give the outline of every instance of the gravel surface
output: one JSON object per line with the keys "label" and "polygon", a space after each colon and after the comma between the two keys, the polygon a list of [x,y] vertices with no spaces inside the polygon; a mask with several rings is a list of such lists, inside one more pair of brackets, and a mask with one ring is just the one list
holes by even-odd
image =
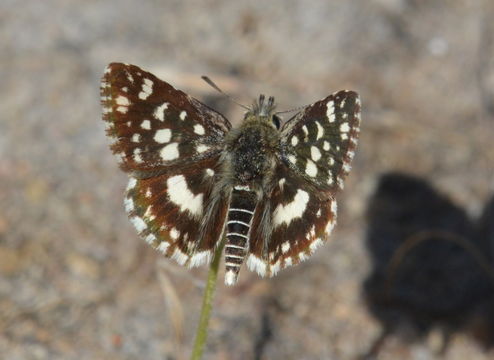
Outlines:
{"label": "gravel surface", "polygon": [[[366,208],[381,173],[400,172],[426,180],[475,220],[494,193],[494,2],[487,0],[460,1],[380,0],[361,1],[283,0],[238,2],[221,0],[191,1],[1,0],[0,5],[0,254],[0,358],[13,359],[183,359],[190,354],[207,269],[187,271],[166,260],[138,239],[121,206],[127,176],[120,172],[109,150],[100,113],[99,81],[107,62],[122,61],[139,65],[226,113],[235,123],[241,117],[241,109],[219,98],[199,77],[205,73],[240,101],[247,104],[261,92],[275,95],[281,110],[308,104],[340,89],[354,89],[362,95],[363,113],[361,139],[351,174],[339,198],[339,223],[330,241],[308,261],[266,281],[243,269],[238,287],[217,289],[206,359],[355,359],[367,352],[381,331],[381,324],[366,308],[362,285],[373,267],[366,245]],[[441,334],[435,326],[417,341],[393,332],[379,350],[379,359],[490,359],[494,354],[477,340],[482,336],[493,342],[494,319],[481,327],[463,327],[455,332],[440,356]]]}

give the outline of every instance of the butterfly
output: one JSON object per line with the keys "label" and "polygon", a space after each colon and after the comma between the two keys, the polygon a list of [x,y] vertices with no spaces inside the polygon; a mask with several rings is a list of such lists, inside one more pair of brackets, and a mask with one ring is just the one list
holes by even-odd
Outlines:
{"label": "butterfly", "polygon": [[334,93],[306,107],[280,126],[280,118],[275,111],[274,98],[261,95],[247,111],[239,127],[234,128],[224,116],[183,92],[134,65],[113,63],[105,69],[101,84],[101,100],[107,135],[113,140],[111,150],[120,159],[120,166],[130,177],[124,202],[125,210],[140,236],[148,243],[181,265],[192,267],[210,263],[216,248],[224,241],[225,283],[230,286],[236,283],[241,266],[245,262],[248,268],[262,276],[273,276],[285,267],[296,264],[306,259],[327,240],[336,222],[337,204],[334,196],[343,186],[343,180],[350,170],[360,130],[361,103],[357,93],[345,90]]}

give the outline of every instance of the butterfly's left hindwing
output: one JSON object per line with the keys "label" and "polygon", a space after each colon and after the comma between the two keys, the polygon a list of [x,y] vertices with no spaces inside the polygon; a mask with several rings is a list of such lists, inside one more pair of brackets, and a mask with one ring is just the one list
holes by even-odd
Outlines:
{"label": "butterfly's left hindwing", "polygon": [[[179,264],[194,267],[210,261],[215,248],[221,239],[226,217],[228,197],[214,193],[215,175],[218,171],[217,158],[210,158],[193,165],[180,168],[180,170],[171,170],[165,174],[143,179],[130,178],[125,201],[125,208],[131,221],[143,239],[148,243],[168,256],[176,260]],[[202,226],[207,223],[207,227]]]}

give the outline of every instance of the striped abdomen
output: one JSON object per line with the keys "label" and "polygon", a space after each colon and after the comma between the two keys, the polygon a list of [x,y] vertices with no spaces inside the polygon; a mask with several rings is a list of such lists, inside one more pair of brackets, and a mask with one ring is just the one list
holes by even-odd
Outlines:
{"label": "striped abdomen", "polygon": [[256,195],[246,187],[236,186],[232,193],[228,214],[225,253],[225,263],[226,267],[225,284],[232,285],[236,283],[239,271],[248,250],[248,243],[250,228],[256,204]]}

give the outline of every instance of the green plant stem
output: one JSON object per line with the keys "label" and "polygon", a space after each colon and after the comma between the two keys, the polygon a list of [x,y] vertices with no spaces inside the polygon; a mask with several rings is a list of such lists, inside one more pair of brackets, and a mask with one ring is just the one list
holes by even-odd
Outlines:
{"label": "green plant stem", "polygon": [[213,260],[211,263],[208,275],[206,286],[204,290],[203,300],[201,310],[195,341],[191,356],[191,360],[201,360],[208,333],[208,327],[216,285],[219,265],[224,245],[224,241],[222,241],[221,245],[216,249]]}

